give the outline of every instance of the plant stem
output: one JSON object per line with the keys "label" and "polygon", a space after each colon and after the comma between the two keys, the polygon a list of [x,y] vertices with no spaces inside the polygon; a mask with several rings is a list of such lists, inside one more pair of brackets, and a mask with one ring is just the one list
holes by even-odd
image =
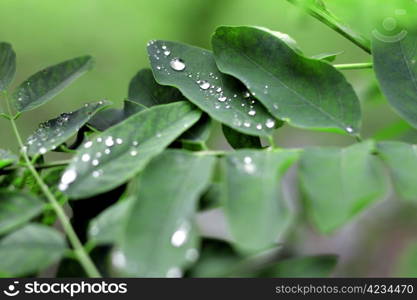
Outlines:
{"label": "plant stem", "polygon": [[350,29],[348,26],[341,21],[328,10],[324,7],[314,4],[306,3],[306,1],[294,0],[286,0],[296,6],[300,7],[306,11],[310,15],[340,34],[352,42],[365,51],[370,54],[371,52],[370,45],[370,41],[364,37]]}
{"label": "plant stem", "polygon": [[[37,171],[27,155],[25,147],[17,127],[14,116],[9,119],[20,148],[22,156],[26,163],[27,168],[29,169],[36,181],[57,215],[68,238],[80,263],[89,277],[97,278],[101,276],[96,267],[82,245],[69,220],[64,211]],[[9,101],[8,94],[4,93],[6,97],[6,101],[9,114],[12,116],[12,113]]]}
{"label": "plant stem", "polygon": [[339,64],[333,65],[336,69],[343,70],[354,70],[365,69],[369,69],[373,68],[373,63],[369,62],[371,63],[361,63],[343,64]]}

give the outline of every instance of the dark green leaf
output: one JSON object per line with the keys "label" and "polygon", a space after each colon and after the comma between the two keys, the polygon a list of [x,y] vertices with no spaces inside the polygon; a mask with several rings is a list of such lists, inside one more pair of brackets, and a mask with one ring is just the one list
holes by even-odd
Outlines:
{"label": "dark green leaf", "polygon": [[417,196],[417,146],[404,143],[387,141],[388,142],[382,142],[378,144],[378,150],[382,158],[390,169],[395,187],[398,194],[405,199],[410,201],[417,202]]}
{"label": "dark green leaf", "polygon": [[20,112],[28,111],[37,108],[51,99],[84,73],[92,68],[93,64],[93,59],[89,56],[85,56],[72,59],[47,68],[31,76],[19,86],[13,94],[13,98],[16,109]]}
{"label": "dark green leaf", "polygon": [[374,68],[381,87],[382,91],[395,111],[411,124],[415,128],[417,128],[417,55],[416,49],[417,45],[417,32],[409,32],[403,31],[407,36],[393,40],[374,37],[372,45],[372,49],[374,61]]}
{"label": "dark green leaf", "polygon": [[136,184],[135,198],[130,208],[124,232],[121,238],[120,250],[113,255],[122,256],[124,264],[119,264],[113,256],[113,263],[120,273],[130,276],[151,277],[180,276],[184,267],[194,261],[198,255],[198,239],[193,221],[199,197],[209,183],[215,159],[209,156],[195,155],[189,152],[175,150],[165,152],[154,159],[138,177]]}
{"label": "dark green leaf", "polygon": [[131,101],[139,103],[147,107],[151,107],[155,105],[171,103],[176,101],[185,100],[184,96],[181,93],[178,89],[172,87],[159,85],[155,80],[152,73],[151,69],[144,69],[139,71],[131,81],[129,86],[128,99]]}
{"label": "dark green leaf", "polygon": [[341,73],[326,62],[307,58],[295,52],[272,32],[253,27],[219,27],[216,32],[212,41],[217,64],[221,71],[239,78],[248,88],[268,109],[275,117],[285,121],[296,127],[340,132],[341,133],[357,134],[360,127],[361,112],[359,101],[353,89]]}
{"label": "dark green leaf", "polygon": [[129,212],[130,204],[132,201],[130,198],[123,201],[117,203],[111,206],[105,210],[99,215],[91,221],[89,226],[88,233],[90,240],[99,245],[112,244],[118,241],[123,232],[123,223],[120,221],[123,220],[127,217]]}
{"label": "dark green leaf", "polygon": [[301,186],[306,197],[307,208],[308,212],[315,224],[322,232],[327,233],[341,226],[352,219],[355,215],[362,211],[368,206],[375,201],[382,198],[386,194],[387,188],[387,183],[384,171],[379,160],[371,153],[376,149],[372,142],[368,141],[345,148],[312,148],[305,151],[302,156],[299,169]]}
{"label": "dark green leaf", "polygon": [[185,145],[190,147],[199,146],[199,149],[205,149],[205,144],[207,141],[209,139],[212,127],[212,121],[207,114],[203,114],[200,120],[191,128],[180,136],[179,139]]}
{"label": "dark green leaf", "polygon": [[165,41],[157,41],[149,43],[148,50],[151,64],[155,78],[159,83],[176,87],[192,102],[208,114],[214,119],[227,125],[243,133],[258,136],[269,136],[276,125],[276,121],[265,109],[262,105],[253,99],[245,98],[247,91],[241,83],[232,77],[220,73],[214,60],[213,54],[209,51],[187,45]]}
{"label": "dark green leaf", "polygon": [[288,227],[293,215],[281,191],[281,179],[287,169],[298,158],[298,153],[294,151],[268,151],[240,150],[225,157],[222,161],[223,180],[222,185],[222,200],[229,226],[234,242],[238,249],[249,252],[256,252],[267,249],[275,245],[281,236]]}
{"label": "dark green leaf", "polygon": [[106,106],[110,104],[108,101],[101,101],[94,103],[86,104],[81,108],[76,111],[62,114],[58,117],[41,124],[37,130],[27,139],[27,153],[31,156],[38,154],[44,154],[49,151],[53,150],[78,132],[81,127],[88,122],[93,115]]}
{"label": "dark green leaf", "polygon": [[337,263],[337,257],[332,255],[322,255],[320,256],[316,256],[297,258],[293,258],[284,260],[279,262],[273,266],[269,267],[264,271],[261,274],[262,277],[278,278],[292,278],[301,277],[306,278],[325,277],[329,277],[334,269]]}
{"label": "dark green leaf", "polygon": [[0,235],[6,233],[11,230],[29,221],[33,218],[41,213],[44,207],[44,202],[28,194],[18,192],[0,191]]}
{"label": "dark green leaf", "polygon": [[7,89],[7,88],[12,81],[14,77],[16,68],[16,56],[14,51],[13,50],[11,45],[7,43],[1,42],[0,45],[0,92]]}
{"label": "dark green leaf", "polygon": [[0,150],[0,169],[9,166],[15,162],[17,161],[18,157],[9,151],[1,149]]}
{"label": "dark green leaf", "polygon": [[251,148],[262,148],[261,142],[259,137],[249,136],[239,132],[223,124],[222,129],[223,133],[226,139],[232,148],[236,149]]}
{"label": "dark green leaf", "polygon": [[201,117],[201,112],[192,105],[186,102],[176,102],[171,104],[160,105],[136,114],[100,134],[80,147],[76,155],[62,177],[60,188],[72,198],[84,198],[104,192],[120,185],[143,169],[150,159],[157,155],[182,133],[192,126]]}
{"label": "dark green leaf", "polygon": [[30,224],[4,237],[0,242],[0,256],[4,258],[0,260],[0,271],[13,276],[19,276],[24,275],[41,270],[58,261],[62,256],[66,250],[66,243],[64,238],[59,232],[52,228],[37,224]]}

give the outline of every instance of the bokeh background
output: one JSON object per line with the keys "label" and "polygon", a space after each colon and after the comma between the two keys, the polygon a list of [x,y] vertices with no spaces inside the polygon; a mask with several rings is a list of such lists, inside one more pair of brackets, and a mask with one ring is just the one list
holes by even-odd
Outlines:
{"label": "bokeh background", "polygon": [[[284,0],[138,0],[0,0],[0,40],[12,43],[17,54],[18,69],[14,86],[41,68],[81,55],[89,54],[95,57],[96,63],[94,70],[83,76],[48,104],[21,117],[18,122],[24,136],[29,135],[39,123],[52,118],[63,112],[77,109],[82,103],[104,99],[110,100],[119,107],[127,95],[128,83],[137,71],[148,66],[146,44],[151,39],[163,39],[179,41],[210,49],[210,36],[218,25],[256,25],[287,33],[295,39],[306,55],[314,55],[326,52],[342,52],[334,63],[370,62],[372,57],[316,20]],[[417,234],[415,216],[417,210],[389,196],[385,201],[377,205],[344,229],[328,237],[319,237],[312,229],[298,233],[300,241],[295,248],[301,254],[324,253],[335,253],[340,255],[341,261],[334,276],[386,276],[410,272],[410,261],[414,260],[414,265],[417,270],[417,256],[409,253]],[[377,85],[372,70],[344,71],[361,99],[363,111],[363,136],[417,142],[417,134],[389,108]],[[380,20],[395,20],[399,8],[409,16],[417,16],[415,1],[388,1],[368,0],[324,0],[333,13],[369,38],[373,29],[378,28]],[[349,145],[355,141],[351,138],[329,133],[321,133],[285,127],[276,133],[277,144],[286,147],[304,147],[312,145]],[[7,121],[0,119],[0,148],[16,150],[16,145]],[[224,142],[215,134],[211,141],[212,147],[224,147]]]}

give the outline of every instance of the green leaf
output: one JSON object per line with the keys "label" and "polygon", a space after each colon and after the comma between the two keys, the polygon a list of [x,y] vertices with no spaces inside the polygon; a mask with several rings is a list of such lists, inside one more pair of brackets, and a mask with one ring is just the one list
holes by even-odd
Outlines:
{"label": "green leaf", "polygon": [[269,151],[241,150],[228,155],[222,159],[222,200],[231,233],[236,247],[240,250],[247,252],[257,252],[270,248],[276,244],[280,237],[288,227],[293,216],[293,212],[289,208],[281,189],[281,180],[287,169],[298,158],[298,153],[294,151]]}
{"label": "green leaf", "polygon": [[205,143],[206,143],[210,136],[211,131],[212,127],[212,121],[207,114],[203,114],[199,121],[191,128],[180,136],[179,139],[186,147],[192,148],[197,146],[198,149],[205,149],[206,147]]}
{"label": "green leaf", "polygon": [[38,107],[50,100],[79,77],[92,68],[93,64],[93,59],[89,56],[85,56],[72,59],[47,68],[31,76],[18,87],[13,94],[14,105],[19,112],[29,111]]}
{"label": "green leaf", "polygon": [[416,50],[417,44],[417,32],[409,31],[404,38],[397,40],[387,40],[374,37],[372,44],[372,48],[374,63],[374,69],[382,91],[395,111],[407,121],[415,128],[417,128],[417,54]]}
{"label": "green leaf", "polygon": [[181,270],[196,259],[198,255],[198,239],[193,221],[199,197],[208,186],[214,164],[216,158],[209,156],[196,155],[189,152],[175,150],[165,152],[154,159],[138,177],[135,182],[136,186],[134,194],[135,198],[129,210],[129,214],[126,220],[126,226],[120,244],[120,252],[116,252],[117,257],[124,257],[122,265],[118,264],[113,255],[114,266],[124,275],[139,277],[151,277],[180,276]]}
{"label": "green leaf", "polygon": [[27,275],[33,272],[39,271],[58,261],[62,256],[66,250],[66,243],[64,237],[56,230],[52,228],[37,224],[30,224],[4,237],[0,242],[0,256],[7,259],[0,259],[0,271],[13,276],[18,276]]}
{"label": "green leaf", "polygon": [[95,103],[86,104],[81,108],[73,112],[61,114],[59,117],[40,124],[39,128],[27,139],[27,153],[31,156],[38,154],[44,154],[49,151],[53,150],[78,132],[79,129],[88,122],[93,115],[111,103],[107,101],[100,101]]}
{"label": "green leaf", "polygon": [[329,64],[325,62],[304,57],[295,52],[272,32],[254,27],[219,27],[213,37],[212,42],[217,64],[221,71],[239,78],[248,88],[268,109],[277,118],[283,120],[296,127],[330,131],[342,133],[357,134],[360,127],[361,111],[359,101],[352,87],[346,80],[343,75]]}
{"label": "green leaf", "polygon": [[134,200],[128,198],[109,207],[101,213],[95,218],[90,222],[88,230],[89,239],[98,245],[112,244],[118,241],[123,232],[123,223],[119,220],[124,220],[128,215],[130,207],[130,203]]}
{"label": "green leaf", "polygon": [[0,191],[0,235],[4,234],[17,227],[29,221],[41,213],[44,207],[44,202],[28,194],[20,192]]}
{"label": "green leaf", "polygon": [[129,86],[128,99],[131,101],[139,103],[147,107],[151,107],[155,105],[171,103],[176,101],[185,100],[184,96],[181,93],[178,89],[172,87],[166,86],[161,85],[156,82],[150,69],[143,69],[136,74],[132,79]]}
{"label": "green leaf", "polygon": [[276,124],[274,118],[266,111],[262,105],[253,99],[245,98],[247,92],[243,85],[235,79],[220,72],[217,67],[212,53],[206,50],[178,43],[165,41],[154,41],[149,43],[148,50],[151,64],[155,78],[160,84],[169,85],[177,87],[183,94],[188,99],[208,114],[214,119],[227,125],[235,129],[240,132],[257,136],[270,136]]}
{"label": "green leaf", "polygon": [[10,44],[1,41],[0,46],[0,92],[6,90],[13,79],[15,74],[16,68],[16,56]]}
{"label": "green leaf", "polygon": [[377,147],[380,155],[390,169],[394,185],[398,194],[405,199],[417,203],[417,172],[416,174],[417,166],[417,145],[412,145],[400,142],[387,141],[385,142],[378,143]]}
{"label": "green leaf", "polygon": [[93,127],[98,130],[103,131],[121,122],[134,114],[147,109],[147,107],[135,102],[129,100],[125,100],[124,105],[122,109],[109,108],[101,111],[97,113],[90,119],[88,123]]}
{"label": "green leaf", "polygon": [[323,53],[316,55],[315,55],[311,57],[313,59],[325,61],[330,62],[334,62],[336,60],[337,56],[343,53],[344,52],[330,52],[328,53]]}
{"label": "green leaf", "polygon": [[243,134],[225,125],[222,125],[222,130],[225,137],[230,146],[235,149],[254,148],[262,148],[262,145],[259,137],[256,137]]}
{"label": "green leaf", "polygon": [[343,225],[375,201],[382,198],[386,194],[387,188],[387,183],[384,171],[380,162],[372,153],[375,149],[374,143],[367,141],[345,148],[315,148],[307,149],[303,154],[301,158],[299,174],[302,189],[306,197],[307,211],[317,227],[322,232],[327,233]]}
{"label": "green leaf", "polygon": [[17,161],[18,157],[9,151],[1,149],[0,150],[0,169],[4,168],[11,165],[15,162]]}
{"label": "green leaf", "polygon": [[321,255],[319,256],[313,256],[307,257],[286,259],[277,263],[273,266],[269,267],[261,273],[261,277],[276,278],[295,278],[299,277],[306,278],[318,278],[329,277],[336,266],[338,260],[336,256],[332,255]]}
{"label": "green leaf", "polygon": [[78,149],[77,153],[63,175],[60,186],[61,190],[74,199],[84,198],[108,191],[120,185],[143,169],[150,159],[157,155],[180,135],[198,121],[201,115],[200,111],[187,102],[176,102],[171,104],[160,105],[136,114],[100,134],[93,139],[85,143]]}

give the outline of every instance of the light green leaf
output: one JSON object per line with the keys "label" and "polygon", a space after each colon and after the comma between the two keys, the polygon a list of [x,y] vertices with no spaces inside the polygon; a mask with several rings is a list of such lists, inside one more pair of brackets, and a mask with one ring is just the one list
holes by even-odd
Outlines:
{"label": "light green leaf", "polygon": [[198,255],[198,238],[196,234],[193,219],[196,210],[199,197],[208,186],[215,161],[215,157],[198,155],[183,151],[175,150],[165,152],[154,159],[138,177],[135,182],[136,186],[134,194],[135,199],[130,208],[120,246],[120,251],[112,255],[123,256],[124,264],[120,265],[113,259],[114,264],[120,273],[128,276],[151,277],[180,276],[183,268],[195,260]]}
{"label": "light green leaf", "polygon": [[17,161],[18,157],[9,151],[1,149],[0,150],[0,169],[11,165],[15,162]]}
{"label": "light green leaf", "polygon": [[265,109],[262,105],[255,100],[245,96],[247,92],[243,85],[235,79],[219,72],[211,52],[203,49],[173,42],[163,41],[154,41],[149,43],[148,51],[153,72],[156,80],[161,84],[174,86],[178,88],[183,94],[188,99],[208,114],[214,119],[227,125],[243,133],[258,136],[269,136],[276,125],[276,121]]}
{"label": "light green leaf", "polygon": [[279,262],[273,266],[267,268],[267,270],[263,271],[261,275],[262,277],[277,278],[295,278],[299,277],[306,278],[318,278],[329,277],[336,266],[338,260],[336,256],[332,255],[321,255],[319,256],[315,256],[296,258],[286,259]]}
{"label": "light green leaf", "polygon": [[64,238],[59,232],[52,228],[37,224],[30,224],[4,237],[0,242],[0,256],[4,258],[0,260],[0,272],[14,276],[18,276],[27,275],[33,272],[39,271],[58,261],[62,256],[66,250],[66,243]]}
{"label": "light green leaf", "polygon": [[44,154],[60,145],[77,133],[80,128],[87,123],[94,114],[111,103],[107,101],[101,101],[94,103],[86,104],[81,108],[76,111],[62,114],[56,118],[40,124],[39,128],[28,138],[26,143],[27,147],[27,153],[31,156],[38,154]]}
{"label": "light green leaf", "polygon": [[417,202],[417,150],[417,145],[412,145],[400,142],[386,141],[377,144],[378,151],[382,158],[389,167],[396,190],[399,195],[408,201]]}
{"label": "light green leaf", "polygon": [[367,141],[345,148],[312,148],[305,151],[301,158],[299,174],[301,186],[306,198],[307,210],[308,213],[320,231],[326,233],[338,228],[343,225],[371,204],[385,195],[387,191],[387,181],[380,161],[372,153],[375,149],[374,143]]}
{"label": "light green leaf", "polygon": [[171,103],[176,101],[185,100],[184,96],[181,93],[178,89],[168,86],[162,86],[156,82],[150,69],[143,69],[136,74],[132,79],[129,85],[128,100],[139,103],[147,107],[151,107],[155,105]]}
{"label": "light green leaf", "polygon": [[108,191],[120,185],[141,171],[151,158],[157,155],[180,135],[198,121],[202,113],[192,105],[186,102],[176,102],[171,104],[160,105],[133,115],[124,121],[103,132],[91,140],[83,144],[64,173],[61,180],[60,189],[73,199],[84,198]]}
{"label": "light green leaf", "polygon": [[224,136],[231,147],[235,149],[254,148],[262,148],[262,145],[260,140],[259,137],[256,137],[243,134],[225,125],[222,125],[222,129]]}
{"label": "light green leaf", "polygon": [[405,31],[405,36],[394,40],[387,40],[374,37],[372,44],[372,48],[374,63],[374,69],[382,91],[395,111],[407,121],[415,128],[417,128],[417,53],[417,32]]}
{"label": "light green leaf", "polygon": [[124,220],[128,215],[132,199],[128,198],[109,207],[101,213],[95,218],[90,222],[88,230],[89,239],[98,245],[112,244],[118,241],[122,234],[124,229],[122,220]]}
{"label": "light green leaf", "polygon": [[7,89],[7,88],[12,81],[14,77],[16,69],[16,56],[10,44],[4,42],[0,42],[0,92]]}
{"label": "light green leaf", "polygon": [[28,194],[20,192],[0,191],[0,235],[4,234],[17,227],[29,221],[41,213],[44,207],[44,202]]}
{"label": "light green leaf", "polygon": [[281,189],[281,180],[287,169],[298,158],[298,153],[294,151],[270,151],[240,150],[225,157],[222,161],[222,200],[230,229],[236,247],[242,251],[257,252],[270,248],[276,244],[280,237],[288,227],[293,216],[293,212],[289,208]]}
{"label": "light green leaf", "polygon": [[18,87],[13,94],[14,105],[19,112],[29,111],[38,107],[50,100],[59,93],[67,86],[93,67],[93,59],[89,56],[85,56],[72,59],[47,68],[31,76]]}
{"label": "light green leaf", "polygon": [[352,87],[346,80],[343,75],[329,64],[325,62],[308,58],[298,54],[272,32],[258,28],[242,26],[244,27],[219,27],[213,37],[212,42],[217,64],[221,71],[236,77],[242,81],[248,88],[268,109],[277,118],[283,120],[296,127],[330,131],[342,133],[357,134],[360,128],[361,112],[359,101]]}

